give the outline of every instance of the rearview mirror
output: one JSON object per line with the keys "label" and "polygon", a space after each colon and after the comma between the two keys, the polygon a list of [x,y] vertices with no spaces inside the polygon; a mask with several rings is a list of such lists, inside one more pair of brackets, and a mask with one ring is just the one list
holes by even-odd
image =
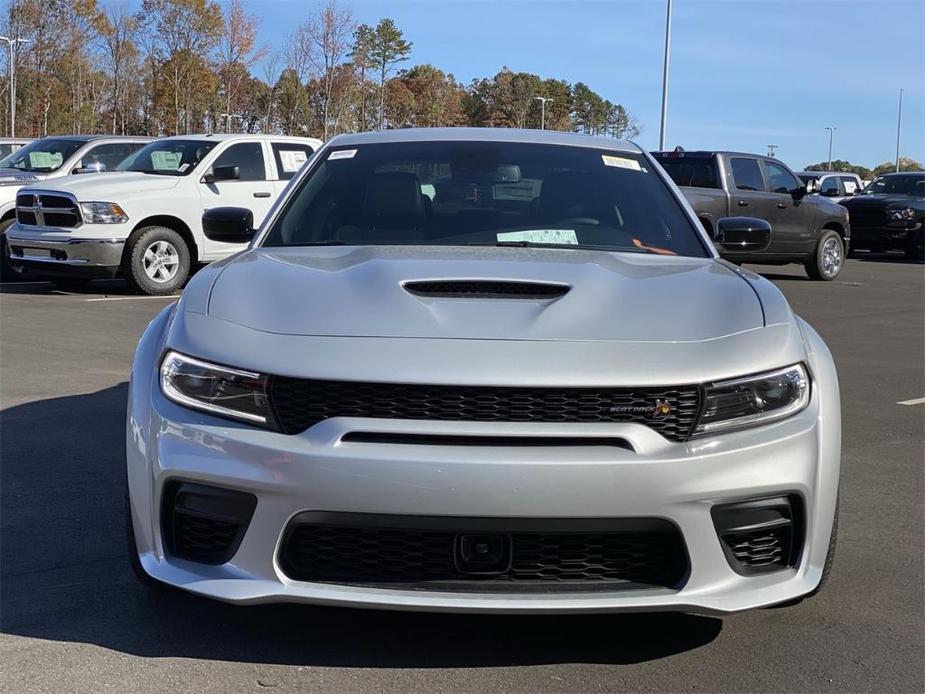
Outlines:
{"label": "rearview mirror", "polygon": [[218,166],[213,168],[203,176],[202,181],[207,184],[221,181],[240,180],[240,171],[239,166],[234,166]]}
{"label": "rearview mirror", "polygon": [[764,251],[770,245],[771,233],[771,226],[766,220],[748,217],[728,217],[718,220],[714,243],[726,251],[732,253],[751,253]]}
{"label": "rearview mirror", "polygon": [[256,231],[253,227],[254,220],[252,211],[246,208],[234,207],[219,207],[206,210],[202,217],[202,225],[205,236],[214,241],[229,243],[247,243],[252,239]]}

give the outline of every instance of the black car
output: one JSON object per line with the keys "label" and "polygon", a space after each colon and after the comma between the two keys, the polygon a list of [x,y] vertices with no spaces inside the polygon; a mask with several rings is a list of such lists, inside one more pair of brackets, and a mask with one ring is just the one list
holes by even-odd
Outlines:
{"label": "black car", "polygon": [[876,178],[858,195],[840,202],[849,210],[851,230],[852,247],[878,252],[894,249],[905,250],[907,257],[918,260],[925,259],[923,247],[923,227],[925,223],[925,172],[885,174]]}

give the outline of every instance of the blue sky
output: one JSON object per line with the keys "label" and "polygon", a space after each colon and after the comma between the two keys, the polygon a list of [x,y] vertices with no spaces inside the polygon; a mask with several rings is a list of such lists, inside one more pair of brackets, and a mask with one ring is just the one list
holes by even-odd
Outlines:
{"label": "blue sky", "polygon": [[[828,126],[836,126],[833,156],[869,166],[894,159],[899,88],[904,87],[902,155],[925,161],[925,2],[921,0],[674,0],[667,145],[766,152],[768,142],[779,145],[778,156],[795,168],[828,158]],[[658,147],[665,0],[558,1],[553,2],[445,0],[354,0],[348,4],[358,21],[373,24],[383,16],[393,17],[414,46],[410,63],[432,63],[467,84],[474,77],[495,74],[502,66],[588,84],[605,98],[621,103],[637,116],[645,129],[637,141],[646,148]],[[285,37],[315,6],[303,0],[248,0],[251,11],[262,18],[261,41],[271,47],[284,45]]]}

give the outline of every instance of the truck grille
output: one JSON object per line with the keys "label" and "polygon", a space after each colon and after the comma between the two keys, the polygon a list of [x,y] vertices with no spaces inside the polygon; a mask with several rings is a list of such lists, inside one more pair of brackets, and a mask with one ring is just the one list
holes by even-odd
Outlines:
{"label": "truck grille", "polygon": [[644,424],[675,443],[690,438],[700,408],[701,392],[698,386],[667,388],[532,388],[399,384],[314,380],[275,376],[270,381],[270,399],[281,428],[286,434],[296,434],[323,420],[334,417],[357,417],[418,420],[467,421],[607,423],[628,422]]}
{"label": "truck grille", "polygon": [[71,228],[78,227],[82,222],[78,206],[72,199],[65,196],[43,193],[17,195],[16,202],[17,220],[20,224],[34,226],[47,226]]}
{"label": "truck grille", "polygon": [[[660,519],[535,519],[463,518],[305,512],[295,517],[285,532],[279,555],[280,567],[293,580],[409,589],[457,591],[494,591],[607,590],[647,587],[678,588],[688,572],[688,559],[681,536],[675,525]],[[461,538],[474,535],[482,538],[503,537],[507,554],[498,570],[487,574],[461,568],[459,552]]]}
{"label": "truck grille", "polygon": [[881,227],[889,223],[885,209],[878,207],[862,207],[858,206],[849,208],[849,221],[852,227]]}

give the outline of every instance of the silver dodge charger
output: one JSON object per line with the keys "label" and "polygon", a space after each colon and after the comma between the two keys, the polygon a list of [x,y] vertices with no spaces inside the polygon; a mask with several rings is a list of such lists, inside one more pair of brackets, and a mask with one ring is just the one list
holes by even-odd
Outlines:
{"label": "silver dodge charger", "polygon": [[536,613],[671,610],[718,614],[795,602],[818,592],[831,567],[836,539],[841,426],[837,379],[832,357],[817,333],[793,312],[772,282],[721,260],[713,244],[741,251],[765,248],[773,231],[764,221],[739,216],[720,220],[712,243],[678,190],[653,159],[633,144],[576,134],[494,129],[408,129],[334,137],[302,168],[257,231],[246,208],[212,208],[203,217],[204,233],[213,240],[249,245],[239,253],[196,274],[179,300],[154,318],[139,342],[132,369],[127,418],[127,524],[131,563],[141,581],[241,604],[281,601],[412,610]]}

